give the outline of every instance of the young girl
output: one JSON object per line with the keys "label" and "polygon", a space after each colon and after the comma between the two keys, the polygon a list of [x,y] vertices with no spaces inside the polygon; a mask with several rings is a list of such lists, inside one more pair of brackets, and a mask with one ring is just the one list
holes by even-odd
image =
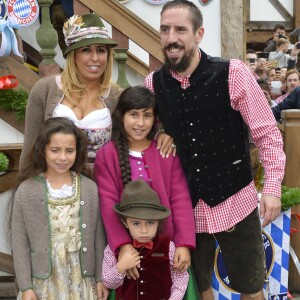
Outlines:
{"label": "young girl", "polygon": [[15,271],[20,290],[18,299],[27,300],[45,299],[49,300],[106,299],[108,292],[101,282],[103,251],[106,244],[105,235],[99,215],[99,204],[97,187],[93,181],[79,174],[86,158],[86,138],[83,132],[74,125],[72,121],[61,117],[48,119],[43,125],[33,145],[30,155],[27,159],[32,163],[23,175],[22,182],[15,193],[12,220],[12,242]]}
{"label": "young girl", "polygon": [[[175,299],[179,300],[183,299],[188,284],[189,276],[187,271],[180,273],[173,270],[173,260],[175,249],[174,243],[166,236],[157,233],[160,220],[167,218],[170,214],[170,210],[166,207],[160,204],[160,200],[156,192],[152,190],[146,182],[142,180],[137,180],[129,183],[125,188],[122,195],[121,203],[115,205],[114,209],[121,218],[121,220],[129,232],[132,239],[133,250],[128,251],[117,261],[116,256],[109,246],[106,247],[104,254],[102,278],[104,284],[109,288],[116,289],[116,300],[136,300],[141,299],[145,300],[160,299]],[[138,280],[128,279],[125,276],[126,271],[134,267],[139,267],[140,275]]]}
{"label": "young girl", "polygon": [[[133,249],[130,236],[113,210],[114,205],[119,203],[124,187],[132,180],[143,179],[157,192],[162,204],[170,209],[171,213],[166,220],[162,233],[168,236],[174,241],[176,248],[174,259],[174,268],[180,271],[186,270],[190,265],[190,257],[189,248],[195,248],[195,229],[192,205],[186,180],[178,158],[171,155],[167,158],[163,158],[157,149],[156,142],[152,139],[156,117],[156,107],[154,95],[146,88],[138,86],[128,88],[121,93],[113,118],[113,136],[114,142],[110,142],[97,152],[95,163],[95,178],[98,185],[100,197],[100,208],[110,248],[115,251],[120,247],[120,257],[127,249]],[[130,275],[135,279],[138,274],[135,268]]]}

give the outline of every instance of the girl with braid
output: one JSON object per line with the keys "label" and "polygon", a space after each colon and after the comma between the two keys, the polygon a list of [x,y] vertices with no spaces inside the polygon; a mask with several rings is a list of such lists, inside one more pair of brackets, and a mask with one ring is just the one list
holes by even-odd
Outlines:
{"label": "girl with braid", "polygon": [[[195,230],[194,219],[190,196],[186,180],[178,157],[172,156],[163,158],[157,148],[156,142],[153,138],[157,116],[155,95],[145,87],[137,86],[128,88],[121,93],[113,117],[113,132],[112,141],[99,150],[96,156],[94,173],[100,196],[100,210],[106,231],[109,245],[113,252],[118,254],[119,259],[126,253],[134,250],[131,238],[118,217],[115,213],[114,206],[119,203],[125,186],[133,180],[142,179],[157,193],[163,205],[170,209],[170,215],[164,222],[161,233],[168,236],[174,242],[176,247],[173,264],[176,271],[182,272],[187,270],[190,265],[190,249],[195,247]],[[140,271],[135,267],[127,272],[127,278],[138,279]]]}

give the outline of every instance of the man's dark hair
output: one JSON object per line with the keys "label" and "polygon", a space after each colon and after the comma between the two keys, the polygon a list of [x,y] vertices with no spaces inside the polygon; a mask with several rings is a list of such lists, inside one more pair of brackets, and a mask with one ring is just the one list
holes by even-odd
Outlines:
{"label": "man's dark hair", "polygon": [[282,24],[276,24],[274,27],[273,31],[276,32],[277,30],[278,29],[285,30],[285,26]]}
{"label": "man's dark hair", "polygon": [[252,49],[247,49],[246,52],[246,54],[250,54],[248,53],[252,54],[256,54],[257,55],[256,51]]}
{"label": "man's dark hair", "polygon": [[180,8],[189,9],[189,10],[191,14],[191,21],[193,26],[194,34],[197,30],[197,29],[203,25],[203,19],[202,14],[199,8],[193,2],[186,0],[175,0],[165,3],[162,9],[161,14],[161,16],[163,12],[169,9],[176,8]]}

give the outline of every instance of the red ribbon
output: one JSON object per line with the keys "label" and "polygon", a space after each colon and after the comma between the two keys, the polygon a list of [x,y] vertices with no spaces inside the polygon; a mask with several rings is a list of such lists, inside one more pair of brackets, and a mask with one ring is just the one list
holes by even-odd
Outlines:
{"label": "red ribbon", "polygon": [[[14,75],[8,75],[6,76],[0,77],[0,90],[4,90],[11,89],[17,86],[18,85],[18,81]],[[11,80],[12,79],[14,80]]]}
{"label": "red ribbon", "polygon": [[[296,228],[292,228],[291,226],[290,230],[290,234],[292,237],[292,234],[297,233],[298,233],[298,229]],[[294,217],[292,216],[296,217],[296,218],[299,222],[300,225],[300,215],[296,213],[291,213],[291,217]]]}
{"label": "red ribbon", "polygon": [[153,241],[150,241],[143,243],[136,240],[133,240],[133,246],[136,248],[143,248],[143,247],[148,249],[152,249],[153,247]]}

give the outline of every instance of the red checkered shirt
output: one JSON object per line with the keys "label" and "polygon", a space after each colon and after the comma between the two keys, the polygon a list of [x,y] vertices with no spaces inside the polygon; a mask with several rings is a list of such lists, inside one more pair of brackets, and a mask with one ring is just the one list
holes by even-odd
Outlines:
{"label": "red checkered shirt", "polygon": [[[241,60],[232,59],[230,61],[228,82],[231,105],[233,109],[240,112],[243,119],[248,126],[253,141],[259,149],[259,155],[264,167],[265,171],[263,194],[281,197],[281,182],[284,176],[285,160],[285,155],[283,151],[283,143],[281,135],[269,105],[262,91],[253,77],[246,65]],[[197,233],[205,232],[212,233],[221,232],[229,229],[249,215],[258,206],[258,199],[256,190],[253,180],[250,184],[215,207],[209,207],[205,202],[200,199],[194,210]],[[189,79],[190,75],[183,78],[175,72],[171,71],[171,75],[181,83],[181,88],[185,89],[190,86]],[[145,80],[145,86],[154,92],[153,83],[153,71]]]}

